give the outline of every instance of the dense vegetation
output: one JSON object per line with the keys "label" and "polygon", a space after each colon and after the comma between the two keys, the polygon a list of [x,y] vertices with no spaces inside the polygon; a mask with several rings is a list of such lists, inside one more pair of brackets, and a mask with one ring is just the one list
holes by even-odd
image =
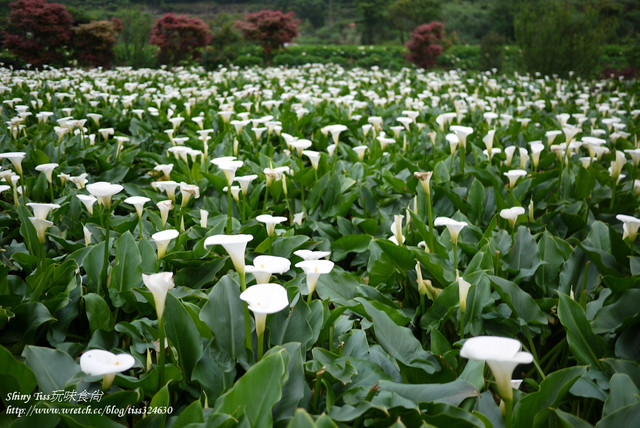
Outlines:
{"label": "dense vegetation", "polygon": [[0,394],[4,404],[0,426],[113,426],[278,427],[395,426],[535,427],[539,426],[620,427],[640,418],[640,289],[638,181],[640,113],[637,82],[431,71],[406,68],[400,71],[309,65],[296,68],[133,70],[12,70],[0,67],[0,143]]}

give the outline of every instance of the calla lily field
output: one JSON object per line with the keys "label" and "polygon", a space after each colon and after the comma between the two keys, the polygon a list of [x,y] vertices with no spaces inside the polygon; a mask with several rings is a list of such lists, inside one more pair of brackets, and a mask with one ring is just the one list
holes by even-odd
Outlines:
{"label": "calla lily field", "polygon": [[15,70],[0,67],[0,202],[0,392],[3,402],[0,426],[140,427],[420,427],[633,427],[640,418],[640,253],[635,243],[640,223],[639,87],[637,81],[564,79],[553,76],[443,71],[365,69],[313,64],[294,68],[70,69]]}

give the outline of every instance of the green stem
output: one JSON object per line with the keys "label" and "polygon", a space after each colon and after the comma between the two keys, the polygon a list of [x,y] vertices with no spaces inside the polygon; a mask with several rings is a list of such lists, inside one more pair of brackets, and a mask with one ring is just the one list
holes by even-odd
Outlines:
{"label": "green stem", "polygon": [[316,374],[317,375],[314,386],[313,393],[313,407],[317,412],[319,406],[320,398],[322,391],[322,385],[321,378],[325,371],[325,370],[324,366],[323,368],[319,370]]}
{"label": "green stem", "polygon": [[616,196],[617,182],[614,182],[613,186],[612,187],[612,195],[609,208],[611,210],[613,210],[614,206],[615,196]]}
{"label": "green stem", "polygon": [[20,176],[21,176],[22,197],[23,205],[26,206],[26,193],[24,179],[24,172],[21,172]]}
{"label": "green stem", "polygon": [[138,216],[139,235],[140,239],[142,239],[143,233],[142,227],[141,216]]}
{"label": "green stem", "polygon": [[165,347],[165,339],[164,318],[158,320],[159,332],[159,351],[158,355],[159,377],[158,390],[164,386],[164,380],[165,358],[166,354]]}
{"label": "green stem", "polygon": [[461,175],[464,176],[464,170],[466,154],[466,149],[464,144],[460,144],[460,169]]}
{"label": "green stem", "polygon": [[333,347],[334,331],[334,324],[330,324],[329,329],[329,351],[332,351]]}
{"label": "green stem", "polygon": [[[250,315],[247,302],[243,302],[244,317],[245,323],[245,346],[248,350],[252,350],[251,339],[251,332]],[[245,272],[240,273],[241,288],[241,292],[246,291],[246,281]]]}
{"label": "green stem", "polygon": [[457,242],[454,242],[453,244],[454,262],[455,271],[457,272],[458,270],[458,263],[457,246]]}
{"label": "green stem", "polygon": [[459,337],[461,341],[464,337],[465,319],[464,321],[465,315],[465,311],[464,313],[461,309],[460,313],[459,326]]}
{"label": "green stem", "polygon": [[310,290],[307,298],[307,304],[310,305],[312,300],[313,292],[311,291]]}
{"label": "green stem", "polygon": [[505,406],[505,428],[511,428],[512,424],[513,401],[512,399],[511,399],[506,399],[508,400],[504,400]]}
{"label": "green stem", "polygon": [[256,361],[260,361],[263,355],[264,337],[264,332],[258,336],[258,340],[257,359]]}
{"label": "green stem", "polygon": [[105,288],[105,294],[107,291],[107,276],[109,260],[109,246],[110,224],[110,209],[105,206],[104,213],[106,214],[105,225],[105,234],[104,238],[105,246],[103,265],[101,273],[101,280],[100,284]]}
{"label": "green stem", "polygon": [[263,213],[265,213],[267,212],[267,208],[268,190],[269,190],[268,186],[265,186],[265,193],[263,205]]}
{"label": "green stem", "polygon": [[525,328],[525,334],[527,338],[530,350],[532,354],[534,359],[533,362],[540,375],[544,380],[546,377],[540,366],[538,361],[539,361],[536,349],[535,347],[529,330]]}
{"label": "green stem", "polygon": [[427,202],[428,217],[429,227],[429,249],[431,253],[435,250],[434,241],[434,228],[433,219],[432,206],[430,192],[430,186],[429,188],[429,192],[426,192]]}
{"label": "green stem", "polygon": [[51,203],[54,203],[54,196],[53,189],[53,185],[54,184],[50,183],[49,184],[50,197]]}
{"label": "green stem", "polygon": [[232,204],[231,200],[232,198],[230,184],[228,187],[228,210],[228,215],[226,225],[226,232],[227,234],[231,234],[232,228]]}

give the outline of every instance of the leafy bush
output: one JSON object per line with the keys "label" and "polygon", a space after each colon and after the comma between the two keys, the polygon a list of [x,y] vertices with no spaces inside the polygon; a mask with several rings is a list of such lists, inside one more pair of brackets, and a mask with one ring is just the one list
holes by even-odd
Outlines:
{"label": "leafy bush", "polygon": [[126,9],[118,12],[118,17],[121,21],[123,25],[118,44],[116,47],[116,61],[118,64],[131,66],[135,68],[148,67],[153,67],[156,63],[157,47],[149,44],[150,34],[154,24],[153,16],[149,13],[134,9]]}
{"label": "leafy bush", "polygon": [[10,4],[12,10],[9,15],[9,25],[4,33],[5,45],[9,51],[35,66],[40,66],[44,64],[59,64],[63,62],[64,56],[64,47],[71,37],[72,16],[63,5],[56,3],[48,3],[44,0],[20,0]]}
{"label": "leafy bush", "polygon": [[93,21],[73,28],[72,45],[75,51],[75,56],[79,59],[81,64],[88,66],[97,66],[108,67],[112,65],[114,61],[115,51],[114,49],[118,39],[119,34],[122,29],[122,23],[117,17],[108,21]]}
{"label": "leafy bush", "polygon": [[260,45],[267,56],[270,60],[272,52],[284,47],[285,43],[291,42],[298,32],[298,28],[299,20],[295,16],[293,12],[285,13],[278,10],[264,10],[256,13],[248,13],[245,17],[245,21],[236,21],[237,25],[244,35],[246,39],[254,41]]}
{"label": "leafy bush", "polygon": [[504,59],[504,44],[505,40],[503,36],[495,33],[490,33],[483,38],[480,47],[480,70],[486,70],[493,69],[502,70]]}
{"label": "leafy bush", "polygon": [[409,53],[404,55],[406,59],[421,67],[426,69],[434,67],[438,58],[443,50],[444,24],[438,21],[417,26],[413,31],[410,40],[404,45],[409,49]]}
{"label": "leafy bush", "polygon": [[212,38],[209,28],[201,19],[184,15],[177,15],[174,13],[167,13],[156,21],[151,33],[151,44],[158,46],[160,49],[158,61],[163,64],[177,64],[182,61],[198,60],[201,55],[201,49],[208,45]]}
{"label": "leafy bush", "polygon": [[222,13],[217,15],[215,20],[210,24],[213,32],[213,38],[210,44],[205,51],[203,63],[206,67],[212,68],[218,65],[231,63],[238,57],[240,49],[245,45],[242,35],[236,27],[235,22],[231,15]]}
{"label": "leafy bush", "polygon": [[603,19],[595,8],[588,4],[579,9],[563,0],[540,0],[530,3],[526,3],[516,17],[515,23],[516,39],[522,51],[522,62],[527,71],[565,76],[572,72],[582,76],[590,76],[596,74],[601,49],[605,42],[609,33],[615,26],[614,18]]}

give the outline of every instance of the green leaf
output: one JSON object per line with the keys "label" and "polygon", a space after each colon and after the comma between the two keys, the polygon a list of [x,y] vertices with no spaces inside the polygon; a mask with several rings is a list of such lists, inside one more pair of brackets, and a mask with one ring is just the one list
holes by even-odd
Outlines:
{"label": "green leaf", "polygon": [[372,238],[370,235],[362,234],[345,235],[331,243],[332,253],[332,260],[336,262],[344,259],[350,252],[359,253],[367,251]]}
{"label": "green leaf", "polygon": [[565,294],[558,292],[559,297],[558,310],[558,317],[566,331],[568,344],[571,351],[576,360],[582,364],[590,364],[600,369],[601,365],[599,358],[604,357],[607,352],[608,348],[603,339],[592,332],[591,327],[588,322],[584,311],[580,305]]}
{"label": "green leaf", "polygon": [[426,384],[414,385],[381,380],[379,384],[382,391],[394,392],[405,398],[418,403],[426,402],[431,403],[445,403],[454,406],[459,406],[462,401],[471,397],[479,397],[480,393],[473,385],[463,380],[458,380],[443,384]]}
{"label": "green leaf", "polygon": [[423,349],[420,343],[413,335],[410,329],[396,325],[386,313],[377,309],[367,301],[363,300],[361,302],[367,312],[372,319],[376,338],[385,351],[397,360],[407,366],[421,369],[430,374],[435,372],[439,368],[439,364],[433,355]]}
{"label": "green leaf", "polygon": [[305,394],[306,383],[303,365],[304,360],[303,357],[304,353],[299,343],[288,343],[282,346],[286,349],[289,356],[289,362],[287,368],[288,377],[282,388],[282,399],[274,406],[273,414],[275,422],[288,419],[294,414]]}
{"label": "green leaf", "polygon": [[192,380],[200,383],[209,401],[214,402],[228,387],[232,385],[236,375],[235,361],[225,350],[221,350],[217,347],[214,338],[205,349],[200,359],[194,368],[192,374]]}
{"label": "green leaf", "polygon": [[111,281],[109,285],[109,292],[112,302],[115,307],[120,307],[126,302],[121,293],[126,290],[138,287],[142,281],[142,270],[141,266],[142,260],[137,244],[131,233],[127,231],[116,240],[114,246],[116,262],[111,274]]}
{"label": "green leaf", "polygon": [[309,241],[309,237],[302,235],[298,235],[294,236],[288,236],[280,237],[276,238],[273,242],[272,249],[272,255],[277,256],[288,258],[292,257],[293,252],[301,247],[308,241]]}
{"label": "green leaf", "polygon": [[5,398],[7,394],[14,393],[30,394],[37,387],[37,379],[33,373],[24,363],[19,361],[4,347],[0,345],[0,396],[5,402],[5,406],[8,404]]}
{"label": "green leaf", "polygon": [[513,412],[513,426],[523,427],[523,428],[544,426],[543,414],[537,417],[539,413],[550,407],[558,405],[569,391],[572,386],[585,372],[587,368],[578,366],[562,369],[554,372],[547,376],[544,381],[540,384],[540,388],[537,392],[531,393],[522,398],[515,406]]}
{"label": "green leaf", "polygon": [[516,272],[516,276],[515,280],[528,277],[534,274],[538,268],[542,263],[538,251],[538,245],[526,226],[519,226],[514,239],[514,243],[512,249],[503,259],[505,267]]}
{"label": "green leaf", "polygon": [[640,302],[640,289],[630,289],[621,293],[618,299],[614,302],[605,306],[598,311],[591,325],[595,334],[604,334],[614,332],[623,325],[623,321],[627,318],[633,317],[638,314],[638,302]]}
{"label": "green leaf", "polygon": [[596,424],[596,428],[610,428],[631,427],[637,425],[637,421],[640,420],[640,403],[636,402],[637,403],[629,405],[620,409],[601,420]]}
{"label": "green leaf", "polygon": [[179,363],[184,371],[184,378],[190,381],[192,371],[202,354],[202,345],[200,335],[196,326],[188,311],[180,301],[169,292],[166,297],[165,311],[163,317],[166,322],[166,331],[167,337],[176,348],[178,353]]}
{"label": "green leaf", "polygon": [[593,426],[584,420],[570,413],[565,412],[559,409],[553,409],[553,408],[549,410],[554,413],[558,420],[560,426],[567,428],[593,428]]}
{"label": "green leaf", "polygon": [[213,412],[228,414],[239,420],[244,414],[252,428],[273,427],[272,410],[275,404],[281,399],[283,386],[286,379],[289,356],[285,348],[274,347],[262,359],[248,370],[234,385],[230,390],[216,401],[213,408]]}
{"label": "green leaf", "polygon": [[92,333],[96,330],[100,329],[106,331],[111,331],[113,328],[113,323],[112,314],[109,306],[103,298],[97,294],[93,293],[89,293],[83,296],[85,302],[86,314],[88,319],[91,332]]}
{"label": "green leaf", "polygon": [[173,425],[177,427],[183,427],[189,424],[202,423],[204,422],[204,416],[202,406],[200,400],[196,400],[185,408],[178,416]]}
{"label": "green leaf", "polygon": [[478,180],[474,178],[470,187],[469,192],[467,197],[471,208],[469,215],[470,219],[474,220],[476,223],[481,220],[484,212],[484,203],[485,195],[484,188]]}
{"label": "green leaf", "polygon": [[481,419],[461,408],[455,407],[445,403],[436,403],[421,406],[422,413],[424,414],[424,419],[429,423],[438,427],[472,427],[485,428],[485,424]]}
{"label": "green leaf", "polygon": [[87,274],[88,289],[93,292],[98,292],[100,285],[100,277],[102,268],[104,264],[104,258],[105,242],[101,240],[101,242],[91,247],[90,251],[86,255],[83,260],[83,265],[84,269]]}
{"label": "green leaf", "polygon": [[312,368],[313,371],[317,371],[323,368],[325,369],[327,374],[344,385],[350,382],[353,377],[357,374],[357,370],[353,366],[347,357],[342,357],[336,354],[321,348],[314,348],[312,353],[314,358],[314,363],[318,364],[318,367]]}
{"label": "green leaf", "polygon": [[525,325],[531,323],[542,325],[547,325],[547,319],[543,312],[532,297],[515,284],[500,277],[489,275],[489,279],[503,300],[523,323]]}
{"label": "green leaf", "polygon": [[244,346],[245,334],[244,313],[243,304],[239,297],[240,295],[239,286],[228,276],[223,276],[212,289],[207,302],[203,307],[200,313],[200,318],[211,330],[215,334],[215,339],[220,349],[223,349],[236,359],[246,353]]}
{"label": "green leaf", "polygon": [[633,382],[630,377],[624,374],[615,373],[611,378],[610,383],[610,393],[604,405],[602,414],[603,418],[612,414],[623,407],[633,404],[637,404],[640,399],[640,392]]}
{"label": "green leaf", "polygon": [[25,363],[33,372],[37,380],[41,393],[49,394],[56,390],[64,389],[66,382],[80,371],[80,366],[66,353],[60,350],[34,346],[26,346],[22,354],[25,359]]}

